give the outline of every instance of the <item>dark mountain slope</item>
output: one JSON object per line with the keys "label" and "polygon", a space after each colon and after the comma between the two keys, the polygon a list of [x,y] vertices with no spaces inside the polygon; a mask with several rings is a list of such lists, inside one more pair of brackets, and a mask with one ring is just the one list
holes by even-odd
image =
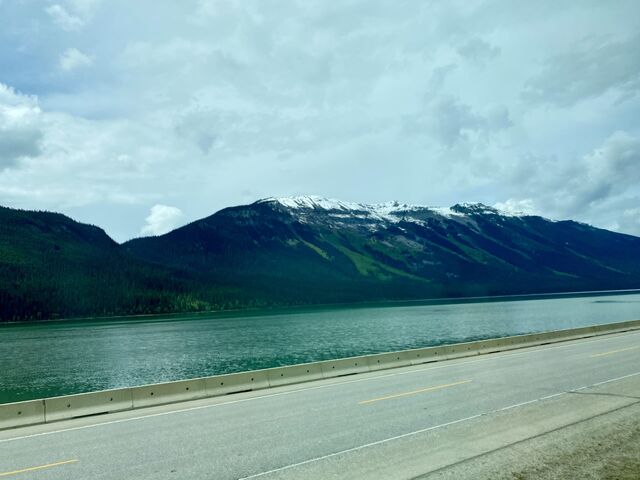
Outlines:
{"label": "dark mountain slope", "polygon": [[0,207],[0,320],[18,320],[91,315],[104,315],[171,311],[175,309],[178,297],[188,304],[189,292],[181,274],[125,256],[120,246],[98,228],[76,222],[63,215],[55,213],[22,211]]}
{"label": "dark mountain slope", "polygon": [[[310,226],[296,221],[290,213],[273,209],[270,205],[256,203],[250,206],[227,208],[211,216],[159,237],[151,237],[133,240],[123,245],[127,253],[150,262],[188,271],[257,295],[263,295],[280,304],[299,304],[355,301],[366,299],[423,295],[434,290],[422,280],[401,272],[397,275],[389,268],[386,276],[396,282],[382,282],[384,275],[372,276],[360,273],[358,266],[345,252],[347,241],[326,239]],[[331,232],[339,238],[346,236],[346,232]],[[362,263],[369,260],[363,255]]]}
{"label": "dark mountain slope", "polygon": [[534,216],[510,216],[479,204],[457,205],[447,210],[396,204],[372,205],[353,204],[314,197],[297,197],[282,199],[268,199],[245,206],[229,208],[160,237],[136,239],[123,245],[131,255],[159,264],[201,273],[206,276],[284,298],[295,296],[300,301],[328,301],[492,294],[636,287],[640,285],[640,239],[595,228],[572,221],[556,222]]}
{"label": "dark mountain slope", "polygon": [[249,205],[229,208],[161,236],[135,239],[119,246],[97,227],[80,224],[60,214],[14,210],[0,207],[0,320],[13,320],[98,315],[154,313],[216,309],[440,297],[640,288],[640,238],[611,232],[572,221],[553,221],[536,216],[512,215],[478,204],[456,205],[450,208],[433,208],[397,204],[363,205],[311,197],[265,199]]}

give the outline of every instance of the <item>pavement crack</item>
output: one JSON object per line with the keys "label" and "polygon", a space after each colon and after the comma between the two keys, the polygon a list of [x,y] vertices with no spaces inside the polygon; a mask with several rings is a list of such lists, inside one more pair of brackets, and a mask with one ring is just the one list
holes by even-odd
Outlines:
{"label": "pavement crack", "polygon": [[620,394],[611,393],[603,392],[596,392],[576,391],[569,391],[565,393],[580,395],[605,396],[621,398],[640,400],[640,397],[636,396]]}

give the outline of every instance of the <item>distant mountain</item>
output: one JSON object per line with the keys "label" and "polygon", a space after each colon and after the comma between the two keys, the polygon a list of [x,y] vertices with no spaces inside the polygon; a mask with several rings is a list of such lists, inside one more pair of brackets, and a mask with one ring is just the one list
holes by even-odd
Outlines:
{"label": "distant mountain", "polygon": [[76,222],[61,214],[18,210],[0,207],[0,321],[49,319],[61,317],[95,315],[135,314],[209,307],[198,302],[193,295],[197,294],[196,284],[181,272],[154,265],[131,257],[100,228]]}
{"label": "distant mountain", "polygon": [[[140,238],[118,245],[99,229],[77,223],[58,214],[0,210],[0,269],[3,281],[9,271],[14,284],[9,299],[28,313],[36,304],[40,315],[10,315],[0,306],[1,318],[33,318],[57,315],[175,311],[273,305],[293,305],[438,297],[531,293],[630,288],[640,287],[640,238],[599,229],[573,221],[553,221],[537,216],[509,214],[481,204],[459,204],[447,209],[393,203],[366,205],[308,196],[288,198],[268,198],[249,205],[228,208],[161,236]],[[78,298],[86,299],[87,308],[70,310],[65,285],[74,285]],[[21,221],[7,228],[5,217],[22,217]],[[35,272],[49,271],[37,282]],[[0,300],[8,289],[0,286]],[[128,285],[123,293],[120,284]]]}
{"label": "distant mountain", "polygon": [[481,204],[462,204],[447,208],[434,208],[394,203],[375,205],[356,204],[315,197],[306,196],[291,198],[268,198],[249,205],[229,208],[162,236],[132,240],[123,245],[129,254],[154,263],[199,273],[282,298],[294,298],[298,301],[346,301],[368,299],[472,295],[633,287],[640,285],[640,239],[599,229],[572,221],[557,222],[534,216],[508,214]]}

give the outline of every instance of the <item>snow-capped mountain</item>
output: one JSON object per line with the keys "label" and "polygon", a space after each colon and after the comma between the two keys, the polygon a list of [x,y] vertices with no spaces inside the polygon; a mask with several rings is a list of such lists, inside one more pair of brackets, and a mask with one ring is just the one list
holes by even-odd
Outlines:
{"label": "snow-capped mountain", "polygon": [[393,202],[371,205],[310,196],[263,199],[247,205],[228,208],[161,236],[141,238],[118,245],[99,229],[81,224],[61,215],[0,208],[0,319],[25,319],[75,315],[146,313],[186,310],[230,308],[442,297],[640,288],[640,238],[599,229],[574,221],[553,221],[537,216],[507,213],[481,204],[458,204],[448,208],[430,207]]}
{"label": "snow-capped mountain", "polygon": [[340,218],[347,217],[379,220],[396,223],[404,219],[412,219],[419,220],[425,216],[436,218],[441,217],[449,219],[453,217],[464,217],[470,212],[492,214],[504,216],[519,216],[478,203],[466,203],[458,204],[452,207],[437,207],[407,204],[394,201],[377,204],[368,204],[348,202],[316,196],[297,196],[293,197],[272,197],[260,200],[255,203],[269,204],[283,207],[302,216],[315,212],[320,212],[331,217]]}
{"label": "snow-capped mountain", "polygon": [[234,284],[249,285],[257,291],[268,291],[291,302],[327,302],[369,299],[402,298],[618,288],[640,286],[640,239],[598,229],[574,221],[554,221],[537,216],[506,212],[478,203],[458,204],[448,208],[411,205],[398,202],[375,204],[354,203],[314,196],[264,198],[248,205],[229,208],[160,237],[133,240],[125,245],[129,252],[141,258],[164,265],[197,271]]}
{"label": "snow-capped mountain", "polygon": [[467,203],[457,204],[451,207],[438,207],[406,204],[395,201],[377,204],[369,204],[349,202],[316,196],[296,196],[294,197],[274,197],[258,200],[256,204],[267,205],[275,209],[287,212],[298,221],[306,223],[331,225],[335,227],[352,228],[363,227],[371,231],[387,228],[390,224],[397,224],[403,222],[409,222],[424,226],[431,222],[443,223],[451,221],[473,225],[472,216],[480,214],[502,217],[523,217],[527,215],[503,211],[478,203]]}

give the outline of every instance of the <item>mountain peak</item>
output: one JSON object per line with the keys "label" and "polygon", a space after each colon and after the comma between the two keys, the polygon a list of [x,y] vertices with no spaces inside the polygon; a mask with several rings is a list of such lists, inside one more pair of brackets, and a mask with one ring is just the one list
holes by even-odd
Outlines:
{"label": "mountain peak", "polygon": [[387,220],[397,220],[405,215],[413,213],[429,214],[435,216],[450,217],[460,217],[477,214],[489,214],[512,217],[517,216],[525,216],[525,214],[508,212],[478,202],[464,203],[458,203],[451,207],[439,207],[402,203],[394,200],[382,203],[371,204],[350,202],[313,195],[302,195],[289,197],[270,197],[259,200],[255,204],[271,204],[302,213],[307,212],[324,212],[335,215],[347,213]]}
{"label": "mountain peak", "polygon": [[462,203],[459,203],[452,206],[451,209],[457,212],[465,214],[495,214],[505,216],[514,216],[505,211],[498,210],[497,208],[489,206],[479,202],[466,202]]}
{"label": "mountain peak", "polygon": [[441,207],[432,207],[420,205],[402,203],[395,200],[382,203],[371,204],[351,202],[314,195],[299,195],[301,196],[283,197],[270,197],[256,201],[256,203],[278,204],[285,207],[293,209],[337,210],[352,211],[372,211],[388,213],[394,211],[425,210],[428,209],[437,210]]}
{"label": "mountain peak", "polygon": [[363,205],[357,203],[349,202],[313,195],[299,195],[301,196],[283,197],[270,197],[256,201],[256,203],[278,204],[285,207],[293,209],[310,209],[333,210],[360,210]]}

